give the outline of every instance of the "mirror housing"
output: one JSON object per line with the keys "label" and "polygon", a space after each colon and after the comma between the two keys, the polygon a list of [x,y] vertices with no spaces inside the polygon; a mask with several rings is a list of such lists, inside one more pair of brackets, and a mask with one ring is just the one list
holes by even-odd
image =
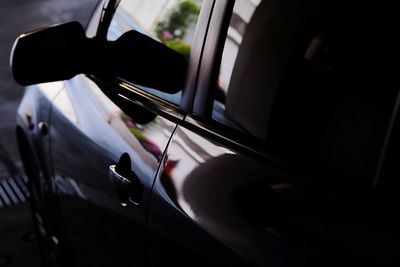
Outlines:
{"label": "mirror housing", "polygon": [[23,34],[18,37],[14,43],[10,59],[10,64],[12,73],[16,82],[24,86],[38,83],[69,79],[79,73],[83,72],[84,68],[81,65],[81,59],[84,54],[86,49],[86,39],[83,27],[77,21],[65,24],[57,25],[52,27]]}
{"label": "mirror housing", "polygon": [[14,44],[10,59],[10,65],[15,81],[24,86],[40,83],[70,79],[80,73],[96,75],[102,77],[118,77],[135,84],[153,88],[168,93],[175,93],[181,90],[184,84],[187,65],[186,59],[180,54],[151,38],[136,31],[128,31],[115,41],[110,41],[86,38],[83,27],[77,22],[72,22],[20,35]]}

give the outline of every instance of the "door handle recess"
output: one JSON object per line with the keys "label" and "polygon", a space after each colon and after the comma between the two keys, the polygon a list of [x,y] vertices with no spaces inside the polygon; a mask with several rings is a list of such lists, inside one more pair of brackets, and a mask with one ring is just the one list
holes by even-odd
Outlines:
{"label": "door handle recess", "polygon": [[[143,186],[138,177],[130,170],[130,165],[124,164],[120,164],[121,160],[117,165],[113,165],[109,166],[109,176],[111,181],[115,186],[120,202],[122,206],[127,206],[129,202],[130,202],[136,205],[139,205],[143,197]],[[129,166],[129,169],[127,170],[127,166]],[[126,153],[125,156],[126,161]],[[129,161],[130,164],[130,158]]]}

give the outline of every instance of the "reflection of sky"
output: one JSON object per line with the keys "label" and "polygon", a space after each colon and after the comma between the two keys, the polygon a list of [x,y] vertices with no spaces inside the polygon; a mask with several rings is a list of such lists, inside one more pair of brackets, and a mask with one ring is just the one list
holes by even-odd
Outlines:
{"label": "reflection of sky", "polygon": [[61,112],[62,112],[65,117],[75,125],[79,128],[79,123],[78,118],[73,105],[68,94],[69,94],[67,90],[62,90],[57,96],[53,102],[53,106]]}
{"label": "reflection of sky", "polygon": [[131,30],[135,30],[144,34],[151,36],[157,40],[156,36],[153,31],[158,22],[164,17],[166,12],[171,6],[177,2],[176,0],[159,0],[155,1],[123,0],[120,4],[116,11],[108,32],[107,39],[112,41],[115,40],[124,33]]}
{"label": "reflection of sky", "polygon": [[44,96],[46,96],[49,101],[52,101],[64,86],[64,82],[62,81],[56,81],[58,82],[54,82],[44,83],[32,86],[33,87],[37,87],[41,92]]}
{"label": "reflection of sky", "polygon": [[177,0],[145,0],[147,1],[139,0],[125,0],[121,2],[119,8],[124,10],[130,17],[134,18],[141,27],[147,31],[147,35],[153,36],[154,29],[158,23],[160,21],[164,18],[169,9],[179,1]]}
{"label": "reflection of sky", "polygon": [[171,171],[169,175],[173,180],[173,184],[175,187],[175,191],[179,193],[177,196],[177,201],[182,209],[188,214],[192,214],[191,208],[182,195],[183,185],[185,180],[192,171],[209,160],[226,154],[234,154],[236,153],[222,146],[217,145],[182,127],[179,127],[176,132],[173,138],[173,142],[171,143],[168,155],[170,160],[178,160],[177,164]]}
{"label": "reflection of sky", "polygon": [[113,41],[117,40],[122,34],[133,29],[143,34],[147,34],[146,33],[145,29],[138,24],[134,19],[134,18],[128,15],[123,9],[119,8],[118,8],[115,13],[114,17],[109,28],[107,38],[108,40]]}

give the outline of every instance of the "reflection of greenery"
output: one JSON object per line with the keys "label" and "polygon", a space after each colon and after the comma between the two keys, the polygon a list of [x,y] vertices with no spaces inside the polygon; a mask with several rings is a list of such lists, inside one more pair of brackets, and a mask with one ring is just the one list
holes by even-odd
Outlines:
{"label": "reflection of greenery", "polygon": [[143,131],[137,127],[137,124],[129,117],[125,114],[123,112],[120,116],[122,120],[133,135],[140,141],[143,141],[147,138],[143,135]]}
{"label": "reflection of greenery", "polygon": [[133,135],[141,142],[145,141],[146,139],[146,138],[143,134],[141,130],[140,130],[136,128],[127,126],[129,127],[128,128]]}
{"label": "reflection of greenery", "polygon": [[126,114],[122,113],[120,116],[121,120],[122,120],[129,130],[136,138],[143,147],[143,148],[149,152],[157,158],[157,160],[161,160],[162,154],[162,152],[158,146],[153,142],[146,137],[144,130],[144,128],[140,127],[137,123],[128,116]]}
{"label": "reflection of greenery", "polygon": [[169,40],[164,40],[163,43],[168,47],[172,49],[186,57],[188,60],[190,53],[191,47],[181,39],[173,39]]}
{"label": "reflection of greenery", "polygon": [[156,28],[156,32],[158,36],[162,38],[164,32],[168,32],[175,35],[179,32],[179,36],[174,36],[177,37],[182,38],[185,36],[187,28],[193,23],[196,22],[198,15],[200,11],[200,7],[195,0],[181,0],[172,10],[167,18],[159,23]]}
{"label": "reflection of greenery", "polygon": [[187,32],[187,30],[192,24],[196,22],[200,11],[200,7],[195,0],[180,0],[176,6],[171,10],[168,16],[164,20],[159,22],[155,30],[159,39],[167,46],[188,58],[190,53],[190,45],[184,42],[183,40]]}

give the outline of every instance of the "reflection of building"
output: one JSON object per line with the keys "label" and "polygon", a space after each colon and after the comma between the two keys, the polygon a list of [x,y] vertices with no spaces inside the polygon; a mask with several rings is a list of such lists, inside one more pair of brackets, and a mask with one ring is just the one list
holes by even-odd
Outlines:
{"label": "reflection of building", "polygon": [[225,45],[223,56],[221,64],[220,77],[220,87],[227,91],[239,47],[242,41],[242,38],[245,32],[247,24],[249,23],[254,12],[258,5],[260,4],[261,0],[237,0],[234,7],[233,13],[228,31],[227,38]]}

